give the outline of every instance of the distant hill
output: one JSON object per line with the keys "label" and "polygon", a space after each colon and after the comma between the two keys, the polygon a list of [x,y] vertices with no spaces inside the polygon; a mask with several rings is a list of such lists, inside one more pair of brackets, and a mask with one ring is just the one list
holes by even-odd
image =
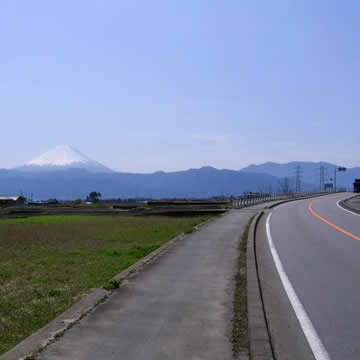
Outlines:
{"label": "distant hill", "polygon": [[220,170],[210,167],[204,167],[199,169],[191,169],[186,171],[170,172],[158,172],[150,174],[112,173],[95,173],[82,169],[65,169],[47,172],[26,172],[18,170],[0,170],[0,194],[18,194],[22,192],[26,196],[32,195],[37,199],[46,199],[50,198],[67,199],[84,198],[92,191],[100,191],[104,198],[118,198],[141,197],[158,199],[163,198],[205,198],[222,195],[227,196],[240,195],[245,191],[276,191],[278,187],[278,178],[270,175],[256,174],[247,172],[228,170]]}
{"label": "distant hill", "polygon": [[[266,174],[281,178],[288,177],[293,181],[295,174],[295,170],[296,166],[301,166],[302,170],[302,181],[308,184],[312,184],[315,186],[319,186],[320,176],[320,168],[322,165],[325,169],[325,175],[327,175],[327,182],[334,178],[334,169],[339,167],[339,165],[323,162],[304,162],[296,161],[283,164],[270,162],[258,165],[250,165],[247,167],[240,170],[244,172],[251,173]],[[350,168],[345,172],[337,173],[337,186],[344,187],[351,189],[355,178],[360,178],[360,167],[353,167],[355,168]]]}

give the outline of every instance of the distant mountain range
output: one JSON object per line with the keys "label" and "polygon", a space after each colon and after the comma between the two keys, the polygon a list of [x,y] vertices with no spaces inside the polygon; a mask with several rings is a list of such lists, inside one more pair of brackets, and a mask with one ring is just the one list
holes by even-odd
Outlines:
{"label": "distant mountain range", "polygon": [[207,198],[215,196],[222,196],[240,195],[245,191],[267,191],[278,189],[278,178],[268,175],[253,174],[230,170],[219,170],[209,167],[169,173],[161,172],[150,174],[108,173],[95,173],[82,169],[70,169],[46,172],[25,172],[17,170],[0,170],[0,194],[17,194],[21,192],[26,196],[33,194],[34,199],[46,199],[50,198],[67,199],[85,198],[92,191],[100,191],[103,198],[133,198],[137,197],[152,198]]}
{"label": "distant mountain range", "polygon": [[[333,177],[334,168],[338,166],[330,163],[292,162],[286,164],[268,163],[260,165],[251,165],[238,171],[234,170],[220,170],[210,167],[173,172],[157,172],[150,174],[136,174],[116,172],[89,158],[77,150],[67,145],[57,147],[30,161],[22,167],[8,170],[0,170],[0,195],[15,195],[22,193],[26,196],[33,195],[33,199],[46,199],[50,198],[65,199],[85,198],[92,190],[101,192],[103,198],[207,198],[215,196],[223,196],[240,195],[247,191],[262,192],[275,192],[279,190],[279,183],[287,176],[294,188],[295,166],[301,166],[303,178],[301,187],[305,190],[319,189],[319,176],[321,166],[327,169],[328,181]],[[352,168],[345,172],[336,174],[338,187],[352,188],[352,184],[355,178],[360,178],[360,168]]]}

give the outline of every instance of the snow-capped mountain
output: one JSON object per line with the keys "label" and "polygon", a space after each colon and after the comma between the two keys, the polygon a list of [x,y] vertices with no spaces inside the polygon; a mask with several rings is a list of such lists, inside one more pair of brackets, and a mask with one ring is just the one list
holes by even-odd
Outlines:
{"label": "snow-capped mountain", "polygon": [[28,162],[23,166],[18,168],[19,170],[28,171],[46,171],[66,169],[85,169],[92,172],[102,173],[107,172],[111,172],[113,171],[100,163],[91,159],[76,149],[68,145],[60,145],[44,153]]}

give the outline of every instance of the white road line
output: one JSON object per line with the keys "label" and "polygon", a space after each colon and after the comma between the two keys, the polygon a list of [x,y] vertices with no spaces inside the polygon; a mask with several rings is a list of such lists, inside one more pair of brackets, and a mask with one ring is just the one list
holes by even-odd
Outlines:
{"label": "white road line", "polygon": [[341,206],[340,207],[340,203],[339,205],[340,201],[345,200],[343,199],[340,200],[336,202],[338,203],[336,203],[339,208],[353,215],[360,216],[360,214],[358,214],[349,210],[346,209]]}
{"label": "white road line", "polygon": [[316,360],[331,360],[329,355],[312,324],[312,323],[303,306],[296,293],[288,277],[284,270],[282,263],[279,257],[271,236],[270,227],[270,218],[272,213],[270,213],[267,219],[266,224],[266,230],[268,241],[273,258],[275,264],[281,280],[283,286],[286,292],[304,333]]}

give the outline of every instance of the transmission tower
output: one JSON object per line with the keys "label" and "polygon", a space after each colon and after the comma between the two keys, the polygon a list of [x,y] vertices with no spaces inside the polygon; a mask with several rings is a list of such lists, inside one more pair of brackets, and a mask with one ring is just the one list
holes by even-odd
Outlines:
{"label": "transmission tower", "polygon": [[329,182],[329,178],[328,169],[326,166],[325,171],[325,183],[328,183]]}
{"label": "transmission tower", "polygon": [[301,193],[301,188],[302,172],[302,167],[299,165],[295,167],[295,171],[296,185],[296,193]]}
{"label": "transmission tower", "polygon": [[320,191],[324,191],[325,183],[325,168],[326,167],[322,166],[320,168]]}

